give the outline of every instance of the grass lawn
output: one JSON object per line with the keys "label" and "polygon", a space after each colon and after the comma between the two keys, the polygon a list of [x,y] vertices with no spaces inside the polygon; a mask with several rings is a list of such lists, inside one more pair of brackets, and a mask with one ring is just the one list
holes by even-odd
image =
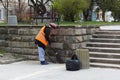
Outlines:
{"label": "grass lawn", "polygon": [[95,26],[108,25],[120,25],[120,22],[92,22],[88,21],[90,22],[61,22],[58,24],[63,25],[68,25],[66,26],[72,25],[70,26],[75,25],[88,26]]}
{"label": "grass lawn", "polygon": [[[87,22],[57,22],[55,23],[61,26],[79,26],[77,25],[84,26],[95,26],[108,25],[120,25],[120,22],[94,22],[91,21]],[[26,23],[18,23],[18,26],[29,26],[34,24]],[[7,26],[7,23],[0,23],[0,26]],[[45,23],[45,22],[43,23],[39,23],[37,24],[41,26],[47,23]],[[35,23],[34,25],[36,25]]]}

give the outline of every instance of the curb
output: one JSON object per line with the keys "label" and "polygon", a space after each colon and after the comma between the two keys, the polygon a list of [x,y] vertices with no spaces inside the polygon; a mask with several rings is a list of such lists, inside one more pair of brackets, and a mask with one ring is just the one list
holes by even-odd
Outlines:
{"label": "curb", "polygon": [[16,59],[6,60],[0,60],[0,64],[8,64],[16,62],[23,61],[25,59],[22,58],[18,58],[20,59]]}

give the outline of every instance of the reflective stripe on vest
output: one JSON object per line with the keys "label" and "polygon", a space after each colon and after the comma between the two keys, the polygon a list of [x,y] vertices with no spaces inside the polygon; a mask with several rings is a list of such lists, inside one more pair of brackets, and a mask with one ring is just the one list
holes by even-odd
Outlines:
{"label": "reflective stripe on vest", "polygon": [[41,28],[39,32],[35,38],[37,40],[44,44],[46,47],[48,44],[48,42],[45,38],[45,33],[44,32],[45,26]]}

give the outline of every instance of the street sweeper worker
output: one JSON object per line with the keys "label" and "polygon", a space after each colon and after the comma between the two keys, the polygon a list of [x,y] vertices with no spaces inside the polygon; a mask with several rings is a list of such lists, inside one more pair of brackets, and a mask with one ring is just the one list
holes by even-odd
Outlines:
{"label": "street sweeper worker", "polygon": [[43,26],[35,37],[35,43],[38,47],[39,58],[41,66],[42,65],[47,65],[48,63],[45,59],[45,50],[48,45],[51,45],[51,41],[50,40],[52,35],[56,35],[56,29],[57,27],[55,23],[50,23],[47,25]]}

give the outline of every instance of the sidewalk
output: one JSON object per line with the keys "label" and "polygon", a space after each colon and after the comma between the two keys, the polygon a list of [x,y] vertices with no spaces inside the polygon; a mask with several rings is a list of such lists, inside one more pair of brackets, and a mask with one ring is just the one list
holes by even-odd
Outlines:
{"label": "sidewalk", "polygon": [[98,68],[82,69],[78,71],[66,71],[65,66],[65,64],[55,64],[51,63],[48,65],[41,65],[40,66],[39,61],[20,61],[22,62],[17,62],[10,64],[1,64],[0,67],[0,80],[120,80],[119,73],[120,75],[120,70],[118,69],[114,69]]}

